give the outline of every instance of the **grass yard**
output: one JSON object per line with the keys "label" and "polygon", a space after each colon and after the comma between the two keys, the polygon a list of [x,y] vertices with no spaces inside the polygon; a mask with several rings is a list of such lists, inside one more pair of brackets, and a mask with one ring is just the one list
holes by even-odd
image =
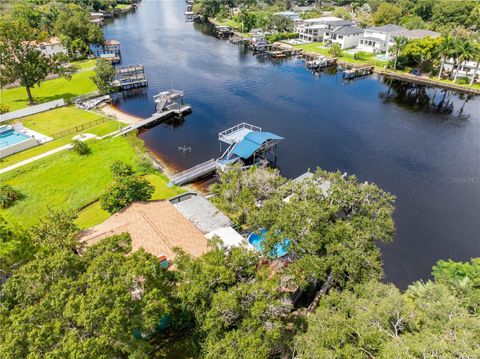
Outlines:
{"label": "grass yard", "polygon": [[125,4],[117,4],[115,7],[115,9],[122,10],[126,10],[131,8],[132,6],[133,5]]}
{"label": "grass yard", "polygon": [[[0,214],[4,216],[10,223],[22,225],[27,228],[37,223],[47,212],[48,208],[55,209],[78,210],[82,209],[78,222],[83,228],[99,223],[108,218],[108,214],[103,211],[96,202],[101,195],[112,181],[110,166],[117,159],[136,166],[139,160],[138,147],[135,140],[126,136],[114,139],[98,140],[90,140],[91,155],[83,157],[71,151],[63,151],[6,173],[0,176],[0,182],[9,184],[21,192],[25,197],[10,208],[0,210]],[[159,174],[152,174],[146,176],[155,186],[154,199],[167,198],[184,191],[180,188],[167,188],[168,179],[164,176]]]}
{"label": "grass yard", "polygon": [[[89,133],[94,134],[99,136],[103,136],[114,131],[118,130],[120,126],[122,127],[126,125],[117,121],[112,120],[87,129],[78,133],[54,140],[47,143],[12,155],[2,159],[0,159],[0,169],[10,166],[14,164],[64,145],[65,145],[71,142],[73,136],[84,133]],[[35,128],[27,126],[25,126],[33,129]]]}
{"label": "grass yard", "polygon": [[[32,95],[36,103],[42,103],[62,98],[66,101],[74,97],[98,90],[91,79],[94,74],[94,70],[78,71],[73,75],[71,81],[64,78],[59,78],[42,82],[41,86],[37,86],[32,89]],[[26,91],[24,87],[17,87],[0,91],[0,103],[7,105],[10,111],[17,110],[28,106],[28,100]],[[74,63],[84,69],[87,69],[95,64],[94,60],[90,60]]]}
{"label": "grass yard", "polygon": [[19,120],[25,127],[49,136],[59,132],[65,130],[102,118],[102,116],[94,113],[75,108],[74,106],[67,106],[26,117]]}
{"label": "grass yard", "polygon": [[[355,59],[353,54],[342,52],[342,56],[339,57],[339,61],[340,60],[354,64],[362,64],[375,66],[383,69],[388,63],[375,58],[375,54],[361,53],[359,54],[360,58]],[[329,49],[323,47],[323,43],[316,42],[318,43],[312,43],[297,45],[295,47],[303,49],[306,51],[311,52],[317,53],[329,57],[333,56],[329,53]]]}

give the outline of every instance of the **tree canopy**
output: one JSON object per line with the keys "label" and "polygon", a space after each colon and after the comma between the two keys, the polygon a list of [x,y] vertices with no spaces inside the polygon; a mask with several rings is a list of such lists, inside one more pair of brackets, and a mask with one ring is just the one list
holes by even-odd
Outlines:
{"label": "tree canopy", "polygon": [[[86,249],[79,255],[68,249],[57,246],[57,232],[47,233],[43,229],[44,250],[39,252],[33,259],[16,270],[3,286],[0,313],[0,356],[4,358],[23,358],[38,355],[54,357],[68,357],[73,355],[80,358],[97,357],[127,357],[146,358],[152,349],[148,341],[136,339],[133,334],[137,331],[147,334],[153,333],[160,320],[172,312],[171,298],[172,288],[171,274],[161,267],[158,259],[142,250],[127,256],[131,249],[129,235],[121,235],[108,238]],[[64,227],[56,222],[49,223],[58,230]]]}

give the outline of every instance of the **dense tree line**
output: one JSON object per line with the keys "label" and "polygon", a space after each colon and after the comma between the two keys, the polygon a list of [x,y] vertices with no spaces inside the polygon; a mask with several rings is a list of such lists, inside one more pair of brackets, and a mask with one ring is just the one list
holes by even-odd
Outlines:
{"label": "dense tree line", "polygon": [[[479,335],[480,261],[475,259],[468,263],[441,261],[433,268],[433,281],[413,283],[403,294],[392,285],[379,283],[382,273],[380,253],[376,245],[378,241],[390,242],[394,229],[392,218],[394,197],[372,184],[358,182],[355,177],[318,170],[311,178],[298,183],[287,180],[273,170],[258,168],[242,171],[236,167],[220,175],[220,182],[214,189],[216,204],[234,218],[240,228],[251,232],[266,227],[267,234],[262,253],[242,247],[225,248],[218,239],[211,240],[209,252],[195,259],[179,250],[172,269],[163,269],[157,259],[141,250],[132,254],[128,235],[115,236],[86,247],[79,241],[73,213],[53,212],[27,233],[0,221],[1,248],[8,248],[10,243],[21,242],[29,250],[0,251],[3,280],[0,309],[0,356],[6,358],[26,357],[30,355],[92,357],[150,357],[174,337],[184,333],[194,342],[196,356],[209,358],[340,357],[370,358],[411,357],[477,357],[480,353]],[[273,254],[275,245],[289,238],[288,254],[280,259]],[[132,176],[130,169],[117,163],[115,171],[119,177]]]}

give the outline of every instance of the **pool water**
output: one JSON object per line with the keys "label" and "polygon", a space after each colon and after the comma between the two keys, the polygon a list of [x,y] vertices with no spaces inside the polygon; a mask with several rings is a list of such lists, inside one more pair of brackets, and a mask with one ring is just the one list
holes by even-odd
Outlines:
{"label": "pool water", "polygon": [[29,136],[17,132],[12,129],[11,129],[0,132],[0,149],[8,148],[9,147],[13,145],[24,141],[30,138]]}
{"label": "pool water", "polygon": [[[260,234],[252,233],[248,236],[248,241],[254,248],[260,252],[263,252],[263,246],[262,244],[265,240],[266,233],[266,229],[261,229]],[[284,239],[281,243],[277,243],[269,254],[277,258],[285,256],[288,252],[288,248],[290,243],[290,239]]]}
{"label": "pool water", "polygon": [[382,54],[374,56],[379,60],[384,61],[389,61],[391,58],[392,57],[384,54]]}

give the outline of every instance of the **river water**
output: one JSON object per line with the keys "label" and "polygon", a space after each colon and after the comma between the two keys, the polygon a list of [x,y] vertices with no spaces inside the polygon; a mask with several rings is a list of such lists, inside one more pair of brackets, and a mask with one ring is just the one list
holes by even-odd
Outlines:
{"label": "river water", "polygon": [[[328,170],[337,170],[354,174],[362,181],[374,182],[397,196],[395,218],[397,230],[394,242],[382,246],[386,279],[403,288],[412,281],[429,277],[432,265],[439,259],[467,260],[480,254],[480,98],[416,86],[372,76],[348,82],[342,81],[341,74],[333,72],[314,75],[297,59],[274,62],[257,56],[242,48],[211,36],[211,27],[184,22],[184,1],[144,0],[136,11],[105,27],[105,38],[120,40],[123,64],[141,63],[145,65],[149,88],[124,97],[119,106],[122,110],[146,118],[154,112],[152,96],[161,91],[174,88],[184,90],[186,102],[192,105],[193,113],[180,121],[158,126],[141,134],[149,149],[177,168],[186,168],[219,155],[218,132],[241,122],[248,122],[285,137],[279,146],[277,164],[284,176],[292,178],[318,166]],[[177,148],[184,145],[193,148],[191,153],[182,154]]]}

